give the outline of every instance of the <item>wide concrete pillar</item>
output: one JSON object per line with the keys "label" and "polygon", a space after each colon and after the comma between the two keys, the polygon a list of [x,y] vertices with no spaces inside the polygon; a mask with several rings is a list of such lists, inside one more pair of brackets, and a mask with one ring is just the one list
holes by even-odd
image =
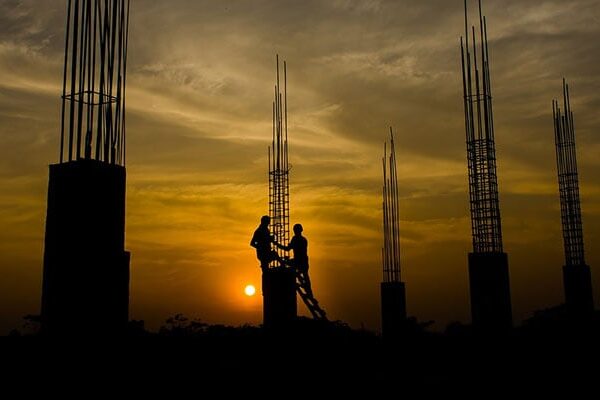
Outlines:
{"label": "wide concrete pillar", "polygon": [[392,338],[400,335],[405,324],[407,316],[406,307],[406,301],[405,284],[402,282],[383,282],[381,284],[382,332],[383,338]]}
{"label": "wide concrete pillar", "polygon": [[594,307],[593,292],[592,285],[591,270],[588,265],[571,265],[563,267],[563,278],[566,308],[569,316],[578,319],[584,319],[593,316]]}
{"label": "wide concrete pillar", "polygon": [[473,328],[476,333],[491,334],[503,334],[512,328],[512,311],[507,253],[470,253],[468,258],[469,264],[470,296]]}
{"label": "wide concrete pillar", "polygon": [[296,278],[295,272],[292,268],[284,267],[278,267],[263,270],[262,281],[263,309],[263,325],[267,328],[285,327],[291,323],[296,319],[297,315]]}
{"label": "wide concrete pillar", "polygon": [[45,242],[41,316],[43,333],[60,335],[115,334],[124,333],[127,327],[129,312],[129,264],[130,254],[124,250],[125,234],[125,196],[126,172],[124,167],[94,160],[79,160],[50,166]]}

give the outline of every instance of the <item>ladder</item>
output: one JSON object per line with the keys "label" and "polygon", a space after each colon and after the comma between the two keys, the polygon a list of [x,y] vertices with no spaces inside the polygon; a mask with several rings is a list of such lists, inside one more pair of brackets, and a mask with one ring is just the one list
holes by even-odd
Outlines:
{"label": "ladder", "polygon": [[320,320],[327,321],[326,313],[320,306],[318,302],[314,297],[313,294],[308,292],[307,287],[307,283],[302,274],[298,271],[296,271],[296,288],[297,292],[312,315],[315,320]]}

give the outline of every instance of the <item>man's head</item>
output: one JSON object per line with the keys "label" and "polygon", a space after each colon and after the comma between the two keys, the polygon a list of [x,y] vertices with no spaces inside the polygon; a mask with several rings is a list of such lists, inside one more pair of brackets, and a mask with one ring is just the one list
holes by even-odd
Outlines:
{"label": "man's head", "polygon": [[268,215],[264,215],[266,216],[261,217],[261,225],[269,225],[270,223],[270,217]]}
{"label": "man's head", "polygon": [[301,224],[296,224],[293,226],[293,230],[296,235],[300,235],[303,231],[303,228]]}

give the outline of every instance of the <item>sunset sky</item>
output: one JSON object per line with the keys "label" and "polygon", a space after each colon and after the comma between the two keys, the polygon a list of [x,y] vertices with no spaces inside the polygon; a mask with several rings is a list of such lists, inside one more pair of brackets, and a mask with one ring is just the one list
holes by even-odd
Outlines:
{"label": "sunset sky", "polygon": [[[244,296],[246,284],[260,285],[260,270],[249,240],[267,206],[267,149],[271,135],[271,106],[275,71],[275,53],[288,62],[292,223],[302,222],[308,242],[314,293],[331,318],[375,330],[380,328],[379,285],[381,278],[381,157],[390,124],[396,132],[401,219],[402,273],[407,287],[408,312],[420,320],[436,320],[436,329],[443,329],[449,321],[470,321],[466,255],[471,248],[459,40],[463,27],[463,0],[340,0],[268,1],[132,0],[128,79],[127,215],[126,248],[132,253],[130,318],[145,320],[149,328],[156,329],[170,316],[180,312],[210,323],[257,324],[262,321],[261,296]],[[514,314],[517,324],[536,310],[563,302],[562,271],[563,257],[553,135],[551,100],[561,94],[562,76],[569,80],[576,127],[587,263],[592,267],[596,304],[600,304],[600,230],[600,0],[484,0],[490,47],[501,207],[505,248],[508,253]],[[48,165],[58,161],[61,93],[66,0],[0,0],[0,335],[21,326],[24,314],[39,314]]]}

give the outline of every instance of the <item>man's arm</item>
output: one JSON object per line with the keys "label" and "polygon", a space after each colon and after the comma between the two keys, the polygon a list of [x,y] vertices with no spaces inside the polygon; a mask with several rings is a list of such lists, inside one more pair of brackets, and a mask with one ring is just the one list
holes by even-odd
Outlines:
{"label": "man's arm", "polygon": [[277,242],[273,242],[277,247],[285,251],[289,251],[293,248],[288,245],[289,246],[287,246],[280,244]]}
{"label": "man's arm", "polygon": [[250,242],[250,246],[256,248],[257,248],[257,231],[255,231],[252,238]]}
{"label": "man's arm", "polygon": [[275,243],[277,247],[286,251],[289,251],[294,250],[296,243],[296,239],[297,238],[293,237],[292,238],[287,246],[279,244],[280,243]]}

